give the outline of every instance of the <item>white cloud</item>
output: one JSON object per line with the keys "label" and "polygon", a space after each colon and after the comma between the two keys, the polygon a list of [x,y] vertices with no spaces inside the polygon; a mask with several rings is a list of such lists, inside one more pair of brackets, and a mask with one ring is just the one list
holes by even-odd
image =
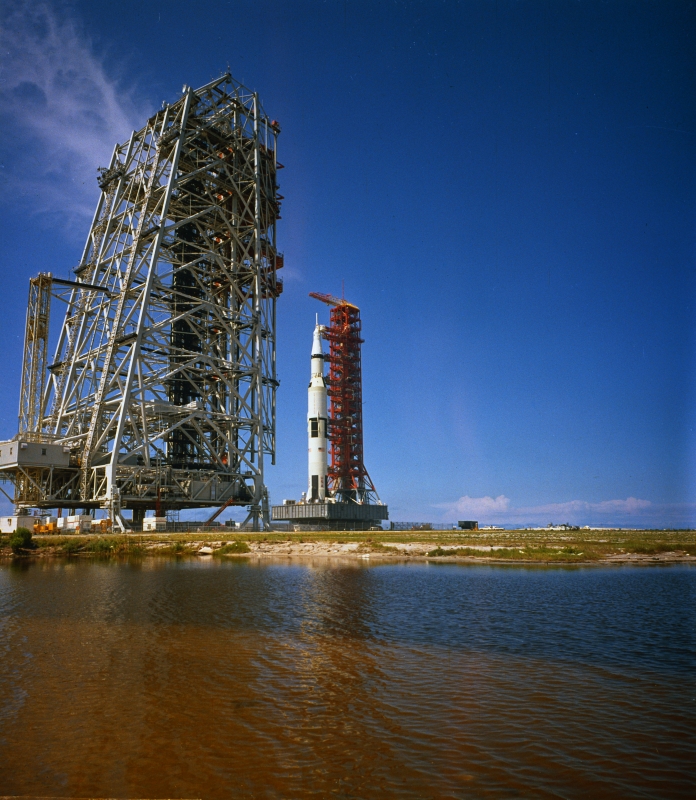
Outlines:
{"label": "white cloud", "polygon": [[460,515],[497,515],[508,510],[510,502],[509,498],[501,495],[495,498],[488,496],[478,498],[470,497],[467,495],[459,498],[456,502],[449,504],[442,504],[438,507],[445,508],[451,512],[455,512]]}
{"label": "white cloud", "polygon": [[478,498],[465,496],[454,502],[439,504],[435,507],[443,510],[439,513],[443,521],[450,521],[468,516],[479,519],[483,524],[533,525],[553,523],[590,524],[628,526],[632,525],[651,527],[693,527],[696,523],[696,503],[657,504],[645,499],[632,497],[594,502],[579,500],[530,506],[513,506],[507,497],[500,495],[495,498],[488,496]]}
{"label": "white cloud", "polygon": [[514,509],[514,513],[519,515],[540,514],[551,514],[557,517],[565,515],[575,516],[579,514],[622,515],[636,514],[652,507],[652,503],[647,500],[630,497],[624,500],[620,499],[609,500],[593,503],[579,500]]}
{"label": "white cloud", "polygon": [[109,76],[90,42],[76,22],[44,3],[8,2],[4,7],[0,24],[0,120],[6,157],[3,193],[5,201],[15,201],[18,195],[34,212],[57,214],[65,221],[82,227],[92,216],[97,197],[96,168],[108,164],[115,144],[128,138],[132,130],[141,127],[147,115],[130,93],[121,90],[116,80]]}

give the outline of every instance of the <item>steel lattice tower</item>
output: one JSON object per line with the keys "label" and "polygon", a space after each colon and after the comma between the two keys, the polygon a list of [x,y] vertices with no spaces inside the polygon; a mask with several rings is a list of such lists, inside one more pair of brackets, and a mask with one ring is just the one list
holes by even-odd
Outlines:
{"label": "steel lattice tower", "polygon": [[328,493],[338,502],[353,502],[369,504],[381,503],[364,464],[362,412],[361,330],[360,311],[358,307],[342,299],[319,293],[309,295],[331,306],[330,316],[331,324],[323,330],[323,336],[329,343],[329,374],[326,380],[330,402],[329,415],[330,465],[327,478]]}
{"label": "steel lattice tower", "polygon": [[[256,95],[226,75],[197,90],[185,86],[181,99],[158,112],[125,143],[116,146],[109,168],[100,170],[100,198],[71,293],[53,364],[41,400],[22,412],[25,438],[60,445],[63,453],[70,451],[70,465],[33,474],[33,490],[22,497],[22,480],[15,480],[16,506],[109,508],[117,525],[125,526],[120,508],[132,508],[136,521],[150,508],[173,509],[230,504],[248,505],[252,520],[268,522],[263,456],[275,458],[276,300],[283,288],[275,273],[283,264],[276,247],[276,221],[279,217],[276,145],[279,126],[265,115]],[[23,385],[42,386],[29,372],[42,362],[34,347],[30,361],[25,360]]]}

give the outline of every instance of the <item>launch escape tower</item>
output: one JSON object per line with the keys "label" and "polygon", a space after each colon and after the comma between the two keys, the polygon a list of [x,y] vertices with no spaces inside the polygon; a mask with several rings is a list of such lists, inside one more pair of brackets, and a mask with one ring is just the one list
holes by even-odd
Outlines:
{"label": "launch escape tower", "polygon": [[[226,75],[195,91],[186,86],[179,101],[164,106],[124,143],[116,146],[109,167],[99,170],[100,200],[74,280],[61,280],[46,272],[31,281],[21,393],[19,434],[10,442],[0,443],[0,477],[13,482],[17,513],[29,508],[107,508],[118,528],[127,528],[120,509],[130,508],[137,523],[148,509],[165,510],[235,504],[249,506],[248,521],[268,523],[267,494],[264,483],[264,455],[275,457],[276,301],[283,287],[276,273],[284,261],[276,246],[276,221],[279,217],[277,142],[280,126],[265,115],[257,95]],[[50,297],[66,299],[67,309],[52,365],[47,363]]]}
{"label": "launch escape tower", "polygon": [[[353,304],[326,294],[309,293],[313,297],[331,306],[329,327],[317,325],[312,350],[312,366],[309,393],[308,433],[309,441],[309,482],[307,496],[299,503],[287,502],[282,506],[273,506],[272,519],[320,525],[336,529],[366,529],[388,517],[387,505],[382,504],[364,464],[363,451],[361,347],[361,324],[359,308]],[[329,342],[329,354],[323,354],[321,344],[322,337]],[[329,374],[324,376],[324,361],[329,361]],[[325,451],[328,441],[330,464]],[[327,397],[330,402],[327,413]]]}

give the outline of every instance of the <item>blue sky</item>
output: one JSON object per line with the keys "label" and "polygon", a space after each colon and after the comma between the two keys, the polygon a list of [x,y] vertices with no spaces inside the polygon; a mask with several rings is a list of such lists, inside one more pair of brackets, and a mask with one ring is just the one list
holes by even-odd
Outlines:
{"label": "blue sky", "polygon": [[470,517],[494,524],[696,525],[696,460],[694,366],[696,8],[693,2],[356,2],[103,2],[21,3],[8,1],[0,17],[0,169],[3,377],[0,387],[0,436],[15,435],[28,277],[44,269],[66,276],[79,259],[97,196],[96,167],[107,163],[112,149],[185,84],[202,85],[226,69],[259,93],[270,117],[280,120],[283,209],[278,238],[285,255],[285,289],[278,306],[279,337],[278,464],[267,472],[273,502],[299,495],[306,485],[306,392],[314,315],[327,313],[307,292],[344,293],[362,309],[366,465],[393,519],[447,521]]}

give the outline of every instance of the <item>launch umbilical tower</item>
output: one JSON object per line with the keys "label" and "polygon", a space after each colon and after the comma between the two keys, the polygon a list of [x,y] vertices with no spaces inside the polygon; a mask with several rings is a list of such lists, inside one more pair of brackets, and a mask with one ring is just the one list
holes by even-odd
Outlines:
{"label": "launch umbilical tower", "polygon": [[41,336],[49,310],[41,305],[53,276],[32,283],[17,452],[32,451],[31,442],[42,449],[30,457],[0,461],[0,469],[14,481],[16,507],[109,509],[117,526],[126,526],[120,508],[131,508],[136,522],[149,509],[173,509],[230,504],[248,505],[250,519],[268,521],[263,456],[275,457],[276,331],[275,307],[283,286],[276,273],[283,263],[276,246],[276,221],[279,217],[277,141],[280,126],[265,115],[257,95],[226,75],[199,89],[184,88],[181,99],[154,114],[127,142],[116,146],[109,166],[99,171],[101,195],[74,281],[55,281],[69,289],[66,312],[53,363],[47,366]]}

